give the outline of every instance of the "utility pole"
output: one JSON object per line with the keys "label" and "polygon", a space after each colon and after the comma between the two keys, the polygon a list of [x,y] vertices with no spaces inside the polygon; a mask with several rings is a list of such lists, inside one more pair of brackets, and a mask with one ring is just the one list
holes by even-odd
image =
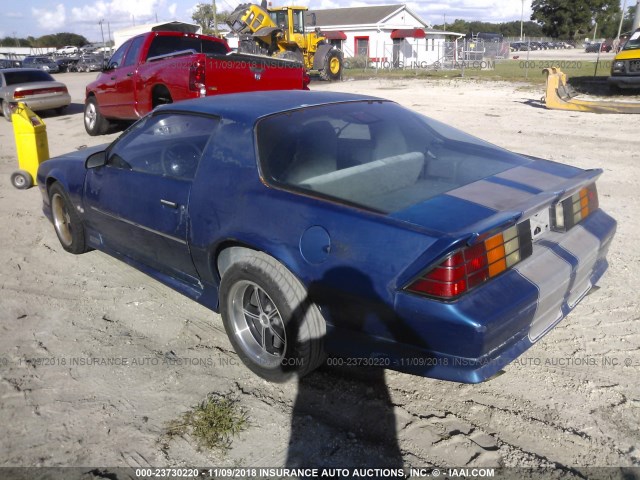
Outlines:
{"label": "utility pole", "polygon": [[444,19],[443,27],[443,31],[446,31],[446,14],[443,14],[443,21]]}
{"label": "utility pole", "polygon": [[97,23],[99,23],[101,31],[102,43],[103,50],[104,52],[105,43],[104,38],[103,27],[102,25],[104,21],[104,19],[102,19]]}
{"label": "utility pole", "polygon": [[111,39],[110,28],[110,24],[111,23],[107,22],[108,28],[108,41],[110,45],[109,44],[110,49],[112,46]]}
{"label": "utility pole", "polygon": [[638,0],[636,7],[632,30],[633,31],[637,30],[640,26],[640,0]]}
{"label": "utility pole", "polygon": [[627,0],[624,0],[622,10],[619,26],[616,39],[618,44],[619,44],[621,33],[622,25],[624,20],[627,2]]}
{"label": "utility pole", "polygon": [[523,28],[524,10],[524,6],[525,0],[522,0],[521,19],[520,37],[520,41],[524,40],[523,39]]}
{"label": "utility pole", "polygon": [[217,13],[216,2],[217,1],[213,0],[212,10],[213,14],[214,32],[214,36],[219,36],[218,26],[217,19]]}
{"label": "utility pole", "polygon": [[595,42],[598,25],[598,23],[596,20],[595,24],[593,38],[593,42]]}

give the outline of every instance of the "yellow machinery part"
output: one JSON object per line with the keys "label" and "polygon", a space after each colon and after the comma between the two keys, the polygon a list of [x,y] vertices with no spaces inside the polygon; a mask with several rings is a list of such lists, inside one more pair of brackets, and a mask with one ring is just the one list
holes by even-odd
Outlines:
{"label": "yellow machinery part", "polygon": [[18,106],[12,114],[12,122],[16,146],[19,168],[22,171],[31,175],[33,184],[36,184],[36,177],[38,168],[41,163],[49,158],[49,152],[46,126],[42,119],[37,115],[22,102],[18,102]]}
{"label": "yellow machinery part", "polygon": [[567,84],[567,76],[558,67],[552,67],[542,70],[547,75],[546,86],[546,91],[544,99],[546,108],[551,109],[588,112],[599,113],[606,113],[627,114],[640,113],[640,103],[607,101],[590,101],[577,99]]}

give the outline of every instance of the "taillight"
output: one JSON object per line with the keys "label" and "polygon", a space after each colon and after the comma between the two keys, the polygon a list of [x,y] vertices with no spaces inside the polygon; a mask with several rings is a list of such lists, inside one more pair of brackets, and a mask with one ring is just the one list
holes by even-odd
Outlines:
{"label": "taillight", "polygon": [[303,75],[303,90],[310,90],[309,87],[310,81],[311,83],[311,78],[309,74],[306,72],[304,72]]}
{"label": "taillight", "polygon": [[189,81],[189,86],[190,90],[194,91],[198,91],[204,88],[205,84],[205,65],[200,61],[191,66],[190,70]]}
{"label": "taillight", "polygon": [[553,229],[557,231],[567,231],[600,207],[599,206],[598,196],[595,182],[558,203],[551,210],[551,217]]}
{"label": "taillight", "polygon": [[25,89],[14,92],[14,98],[23,98],[28,96],[44,94],[57,93],[66,93],[68,92],[66,87],[49,87],[51,88],[29,89]]}
{"label": "taillight", "polygon": [[532,241],[530,227],[530,220],[521,223],[493,236],[478,244],[460,250],[449,256],[435,267],[430,269],[409,284],[405,289],[411,292],[447,300],[455,298],[512,267],[532,254]]}

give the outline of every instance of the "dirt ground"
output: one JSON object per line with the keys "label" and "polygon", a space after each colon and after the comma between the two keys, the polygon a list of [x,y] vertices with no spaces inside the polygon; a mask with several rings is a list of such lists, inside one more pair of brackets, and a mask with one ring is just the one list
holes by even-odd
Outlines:
{"label": "dirt ground", "polygon": [[[601,206],[620,223],[609,255],[610,267],[599,286],[564,320],[500,376],[480,385],[462,385],[388,371],[322,369],[301,381],[282,385],[267,384],[242,366],[231,348],[218,316],[119,261],[97,251],[76,257],[62,251],[52,227],[42,214],[39,190],[17,191],[8,180],[17,163],[11,125],[0,118],[0,383],[0,466],[261,466],[268,467],[299,466],[353,467],[368,466],[551,466],[570,478],[590,478],[588,466],[640,466],[640,293],[640,194],[640,153],[636,117],[548,111],[537,104],[543,89],[519,84],[475,82],[471,80],[373,80],[311,85],[313,89],[366,93],[388,98],[504,147],[583,168],[600,167],[605,171],[598,184]],[[249,428],[236,437],[228,453],[200,450],[190,435],[167,440],[163,434],[168,423],[213,392],[237,399],[249,416]],[[74,103],[63,117],[45,117],[52,156],[112,140],[117,134],[90,138],[82,127],[83,88],[96,74],[62,74],[57,76],[69,85]]]}

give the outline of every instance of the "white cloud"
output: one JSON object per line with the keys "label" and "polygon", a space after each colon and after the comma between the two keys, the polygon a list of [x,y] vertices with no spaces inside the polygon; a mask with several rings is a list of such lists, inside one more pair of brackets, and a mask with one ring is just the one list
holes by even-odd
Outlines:
{"label": "white cloud", "polygon": [[20,19],[24,18],[24,14],[21,12],[7,12],[3,15],[7,18]]}
{"label": "white cloud", "polygon": [[94,3],[72,8],[71,13],[72,21],[84,23],[94,23],[103,18],[108,19],[114,23],[123,22],[130,22],[133,18],[136,23],[155,19],[155,15],[161,13],[160,11],[164,9],[165,0],[114,0],[108,1],[100,0]]}
{"label": "white cloud", "polygon": [[177,9],[177,5],[176,3],[172,3],[168,8],[169,15],[173,18],[175,18],[176,11]]}
{"label": "white cloud", "polygon": [[58,31],[65,26],[66,16],[65,8],[63,4],[58,4],[53,11],[46,9],[31,8],[32,13],[39,25],[39,26],[48,31]]}

